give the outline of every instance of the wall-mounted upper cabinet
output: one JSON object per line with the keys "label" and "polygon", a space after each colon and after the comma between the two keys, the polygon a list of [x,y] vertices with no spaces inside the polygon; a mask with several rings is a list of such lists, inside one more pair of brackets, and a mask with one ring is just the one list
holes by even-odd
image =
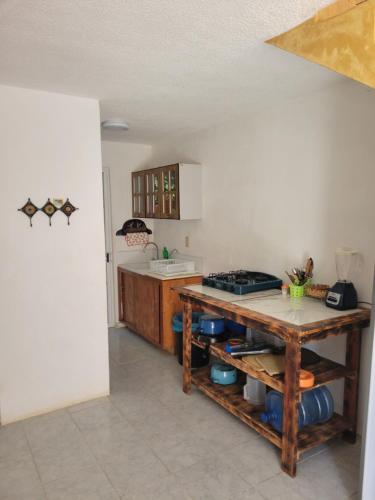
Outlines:
{"label": "wall-mounted upper cabinet", "polygon": [[202,173],[201,166],[196,164],[191,164],[179,163],[132,173],[133,217],[140,217],[162,219],[189,220],[200,219],[202,215]]}

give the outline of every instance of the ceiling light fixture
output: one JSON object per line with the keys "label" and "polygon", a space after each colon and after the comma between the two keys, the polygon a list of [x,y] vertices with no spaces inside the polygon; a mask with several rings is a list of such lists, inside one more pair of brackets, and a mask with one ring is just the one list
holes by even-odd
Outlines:
{"label": "ceiling light fixture", "polygon": [[102,122],[101,125],[104,130],[117,131],[127,131],[129,128],[128,124],[123,120],[121,119],[109,119]]}

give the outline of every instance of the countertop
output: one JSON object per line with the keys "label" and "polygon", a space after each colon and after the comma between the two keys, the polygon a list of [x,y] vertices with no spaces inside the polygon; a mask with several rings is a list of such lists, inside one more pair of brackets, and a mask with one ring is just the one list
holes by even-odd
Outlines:
{"label": "countertop", "polygon": [[169,280],[199,276],[202,276],[202,273],[198,272],[191,273],[180,273],[167,276],[150,271],[148,267],[148,263],[133,263],[129,264],[124,264],[118,265],[119,268],[138,274],[151,277],[155,279],[162,280],[162,281]]}
{"label": "countertop", "polygon": [[330,320],[353,314],[362,312],[362,309],[357,309],[340,311],[326,307],[322,301],[308,297],[296,298],[286,297],[282,295],[280,290],[271,290],[243,295],[241,296],[202,285],[188,285],[184,289],[235,305],[241,308],[261,314],[297,326],[302,326],[317,322]]}

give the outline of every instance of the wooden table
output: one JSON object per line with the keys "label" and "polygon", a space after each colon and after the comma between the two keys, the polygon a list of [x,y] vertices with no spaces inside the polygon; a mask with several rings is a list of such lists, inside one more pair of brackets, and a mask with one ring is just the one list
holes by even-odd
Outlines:
{"label": "wooden table", "polygon": [[[354,443],[356,438],[357,407],[361,338],[361,330],[369,325],[370,309],[359,309],[342,312],[327,308],[324,303],[312,298],[293,299],[276,295],[270,298],[241,297],[221,292],[199,284],[177,289],[184,306],[183,390],[187,395],[191,393],[192,383],[200,390],[281,449],[281,468],[293,478],[296,474],[296,464],[301,453],[340,434],[348,441]],[[272,334],[285,342],[286,369],[283,375],[273,376],[254,370],[238,358],[233,358],[225,352],[223,344],[212,344],[210,348],[211,354],[236,367],[242,372],[260,380],[270,387],[284,394],[283,427],[282,435],[260,420],[261,407],[252,405],[242,398],[242,383],[226,386],[214,384],[210,381],[208,368],[191,371],[191,349],[192,343],[205,348],[192,334],[192,306],[223,316],[247,327]],[[299,386],[299,376],[301,365],[301,349],[304,344],[347,333],[345,366],[324,358],[317,364],[308,368],[316,375],[314,388],[341,378],[345,379],[343,415],[335,414],[327,423],[308,426],[298,432],[298,406],[303,390]]]}

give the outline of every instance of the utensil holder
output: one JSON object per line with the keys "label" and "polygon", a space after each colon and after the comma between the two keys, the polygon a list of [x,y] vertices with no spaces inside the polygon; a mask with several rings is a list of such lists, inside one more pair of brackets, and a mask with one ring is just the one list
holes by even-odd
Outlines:
{"label": "utensil holder", "polygon": [[305,292],[305,287],[303,284],[302,286],[291,284],[289,285],[290,291],[290,296],[295,298],[299,297],[303,297]]}

